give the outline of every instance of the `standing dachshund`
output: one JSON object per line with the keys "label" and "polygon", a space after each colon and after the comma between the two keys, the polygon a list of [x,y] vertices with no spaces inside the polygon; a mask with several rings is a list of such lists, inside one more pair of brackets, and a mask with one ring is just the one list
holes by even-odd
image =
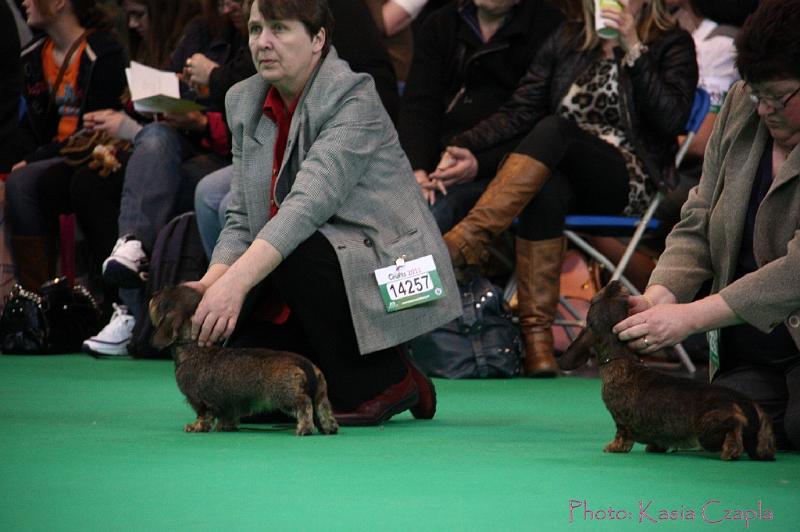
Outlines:
{"label": "standing dachshund", "polygon": [[602,397],[616,424],[616,436],[605,448],[605,452],[629,452],[635,442],[645,443],[647,452],[665,452],[670,449],[700,447],[709,451],[720,452],[723,460],[737,460],[744,449],[753,460],[774,460],[775,447],[771,421],[757,404],[742,394],[724,387],[663,374],[650,369],[641,363],[637,354],[612,332],[612,326],[627,317],[629,294],[618,281],[613,281],[595,296],[588,313],[586,327],[559,360],[560,367],[565,370],[574,369],[585,363],[591,354],[595,355],[602,381]]}
{"label": "standing dachshund", "polygon": [[217,346],[199,347],[191,337],[191,318],[202,297],[199,293],[186,286],[165,287],[157,292],[150,301],[149,312],[155,328],[152,344],[159,348],[171,346],[178,386],[198,416],[194,422],[185,426],[186,432],[208,432],[216,418],[216,431],[235,431],[241,417],[277,409],[297,419],[296,435],[309,435],[315,425],[323,434],[334,434],[339,430],[327,394],[327,385],[322,372],[306,358],[294,353],[260,349],[234,349]]}

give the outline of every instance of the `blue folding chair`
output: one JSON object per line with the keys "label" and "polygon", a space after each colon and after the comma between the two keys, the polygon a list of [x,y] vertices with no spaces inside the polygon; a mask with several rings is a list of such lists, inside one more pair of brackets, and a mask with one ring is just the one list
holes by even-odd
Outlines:
{"label": "blue folding chair", "polygon": [[[624,284],[632,294],[639,295],[641,293],[623,274],[645,233],[657,229],[661,223],[654,218],[654,214],[664,197],[664,193],[659,190],[644,213],[640,218],[620,216],[590,215],[571,215],[566,217],[566,225],[565,236],[571,243],[612,272],[611,280],[618,280]],[[690,117],[686,125],[686,136],[675,157],[675,169],[679,168],[710,107],[710,97],[705,90],[697,88]],[[578,233],[589,233],[593,235],[616,236],[632,235],[622,257],[616,264],[596,249]],[[580,314],[562,297],[559,304],[572,316],[568,317],[558,317],[553,325],[564,327],[568,336],[573,339],[585,324],[580,318]],[[689,373],[695,373],[697,369],[681,344],[677,344],[674,348],[681,362]],[[513,276],[506,288],[506,293],[511,294],[516,291],[516,282]]]}

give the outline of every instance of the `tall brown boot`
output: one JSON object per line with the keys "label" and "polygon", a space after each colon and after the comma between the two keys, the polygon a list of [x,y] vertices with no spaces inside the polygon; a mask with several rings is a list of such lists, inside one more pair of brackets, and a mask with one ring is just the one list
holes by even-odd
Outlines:
{"label": "tall brown boot", "polygon": [[550,171],[545,165],[535,159],[523,154],[511,153],[506,158],[496,175],[475,205],[464,219],[443,236],[454,266],[472,265],[477,266],[485,262],[489,256],[487,248],[492,239],[508,227],[540,189],[549,177]]}
{"label": "tall brown boot", "polygon": [[554,355],[552,324],[556,313],[559,293],[560,273],[564,257],[566,240],[563,236],[554,239],[535,241],[516,238],[516,269],[518,293],[518,314],[525,347],[525,356],[523,365],[524,375],[530,377],[552,377],[557,375],[559,371]]}
{"label": "tall brown boot", "polygon": [[16,268],[18,283],[27,290],[38,291],[43,284],[55,275],[55,256],[51,238],[43,236],[11,236],[11,243],[13,256]]}

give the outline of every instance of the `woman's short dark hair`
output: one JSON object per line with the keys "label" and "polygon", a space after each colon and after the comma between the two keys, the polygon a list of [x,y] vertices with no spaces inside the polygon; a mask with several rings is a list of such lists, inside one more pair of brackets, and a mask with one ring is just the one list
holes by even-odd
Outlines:
{"label": "woman's short dark hair", "polygon": [[293,19],[301,22],[312,37],[318,33],[320,29],[325,28],[325,43],[322,51],[323,55],[327,54],[330,45],[334,27],[334,20],[328,4],[327,0],[258,0],[258,8],[264,19],[280,20]]}
{"label": "woman's short dark hair", "polygon": [[762,0],[758,8],[745,22],[736,40],[737,57],[736,64],[743,79],[750,83],[789,78],[800,79],[800,0]]}

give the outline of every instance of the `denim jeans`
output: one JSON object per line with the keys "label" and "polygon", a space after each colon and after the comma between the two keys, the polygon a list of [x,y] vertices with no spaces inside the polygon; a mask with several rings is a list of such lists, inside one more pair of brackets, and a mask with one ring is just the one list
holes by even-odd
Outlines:
{"label": "denim jeans", "polygon": [[229,165],[205,176],[198,184],[195,190],[195,198],[194,205],[198,227],[207,257],[210,258],[217,240],[225,222],[225,214],[230,198],[230,188],[233,171],[233,166]]}
{"label": "denim jeans", "polygon": [[183,134],[166,124],[155,122],[144,127],[134,139],[134,148],[126,168],[119,218],[119,235],[133,234],[141,241],[147,250],[151,250],[158,233],[169,220],[181,210],[181,206],[187,202],[180,199],[188,194],[189,202],[183,209],[189,208],[198,176],[206,174],[230,163],[226,158],[198,151]]}

